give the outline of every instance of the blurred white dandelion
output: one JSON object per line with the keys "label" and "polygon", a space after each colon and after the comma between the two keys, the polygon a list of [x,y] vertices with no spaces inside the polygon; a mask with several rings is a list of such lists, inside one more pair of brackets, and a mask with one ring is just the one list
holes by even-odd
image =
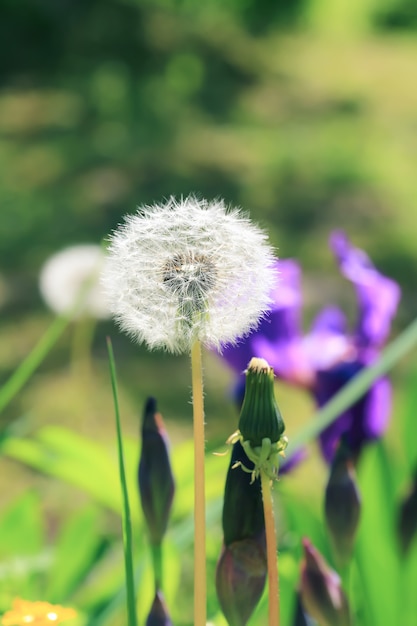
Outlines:
{"label": "blurred white dandelion", "polygon": [[136,214],[126,217],[125,222],[111,236],[103,283],[108,295],[110,308],[122,328],[137,340],[145,343],[151,348],[164,348],[174,353],[188,352],[196,339],[207,346],[220,348],[226,344],[235,342],[254,328],[269,306],[271,290],[275,280],[274,255],[265,233],[236,208],[228,208],[222,200],[207,201],[190,196],[177,201],[173,196],[164,203],[140,208]]}
{"label": "blurred white dandelion", "polygon": [[40,292],[45,302],[52,311],[58,314],[72,314],[74,318],[86,316],[97,319],[105,319],[110,317],[110,313],[107,299],[100,281],[100,277],[105,261],[105,254],[99,245],[89,244],[71,246],[60,251],[49,258],[41,269],[39,281]]}

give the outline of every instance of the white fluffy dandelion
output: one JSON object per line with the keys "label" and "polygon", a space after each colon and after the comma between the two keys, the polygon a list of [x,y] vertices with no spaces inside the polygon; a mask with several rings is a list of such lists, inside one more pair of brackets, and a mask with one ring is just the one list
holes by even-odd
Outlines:
{"label": "white fluffy dandelion", "polygon": [[210,202],[191,196],[178,201],[171,197],[166,203],[140,208],[136,214],[127,217],[125,222],[110,238],[109,256],[103,279],[112,312],[124,330],[141,342],[146,342],[150,348],[163,348],[177,353],[190,351],[194,341],[198,340],[206,346],[221,348],[225,344],[234,342],[254,328],[270,303],[269,296],[274,283],[273,252],[264,233],[236,208],[227,208],[221,199]]}
{"label": "white fluffy dandelion", "polygon": [[163,348],[176,353],[189,352],[191,357],[194,435],[194,626],[206,626],[205,486],[204,469],[204,405],[201,357],[201,343],[211,347],[221,348],[225,344],[236,341],[254,328],[269,305],[269,297],[275,280],[273,252],[265,234],[236,209],[228,209],[222,200],[209,202],[190,196],[179,201],[171,197],[165,204],[142,207],[135,215],[127,217],[125,222],[111,237],[108,258],[103,278],[111,309],[123,329],[140,341],[144,341],[151,348]]}
{"label": "white fluffy dandelion", "polygon": [[75,317],[87,316],[99,319],[105,319],[109,317],[110,313],[105,293],[99,279],[105,260],[105,254],[100,246],[92,244],[86,244],[68,247],[50,257],[41,269],[39,282],[41,293],[46,303],[52,311],[59,314],[68,313],[73,313]]}

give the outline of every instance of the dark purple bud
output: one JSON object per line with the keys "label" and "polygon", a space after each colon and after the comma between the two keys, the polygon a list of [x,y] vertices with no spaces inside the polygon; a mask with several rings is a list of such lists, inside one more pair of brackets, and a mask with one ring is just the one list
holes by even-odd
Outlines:
{"label": "dark purple bud", "polygon": [[252,447],[261,446],[263,438],[268,438],[273,443],[279,442],[285,430],[285,425],[275,399],[274,390],[274,371],[265,360],[253,357],[250,362],[246,374],[246,382],[245,393],[239,421],[239,430],[244,440],[249,441]]}
{"label": "dark purple bud", "polygon": [[234,445],[226,479],[223,507],[222,521],[225,545],[227,546],[234,542],[248,538],[254,538],[264,541],[265,533],[264,515],[260,479],[256,478],[251,484],[251,473],[243,471],[235,465],[240,463],[250,471],[254,469],[254,464],[248,458],[239,440]]}
{"label": "dark purple bud", "polygon": [[302,603],[306,611],[322,626],[351,626],[351,618],[347,599],[342,589],[340,578],[336,572],[330,568],[322,556],[306,537],[303,541],[304,559],[301,565],[301,582],[300,591]]}
{"label": "dark purple bud", "polygon": [[398,515],[397,530],[400,544],[403,554],[407,553],[417,532],[417,468],[414,473],[413,481],[406,495],[400,504]]}
{"label": "dark purple bud", "polygon": [[266,557],[264,547],[257,540],[247,538],[224,546],[216,569],[216,588],[220,606],[225,616],[229,626],[245,626],[250,618],[262,595],[265,584],[267,569]]}
{"label": "dark purple bud", "polygon": [[325,518],[337,562],[342,566],[346,565],[350,560],[352,555],[357,531],[359,525],[361,506],[361,499],[356,479],[356,475],[353,458],[349,449],[342,441],[331,466],[329,480],[325,492]]}
{"label": "dark purple bud", "polygon": [[295,609],[293,621],[293,626],[316,626],[316,621],[311,618],[305,611],[301,601],[300,594],[297,592],[296,599]]}
{"label": "dark purple bud", "polygon": [[167,437],[163,423],[162,416],[156,411],[156,401],[153,397],[146,401],[142,425],[142,447],[138,471],[139,492],[143,511],[151,542],[154,546],[160,544],[166,531],[174,494],[174,480],[170,462]]}
{"label": "dark purple bud", "polygon": [[251,483],[251,474],[242,470],[236,463],[241,463],[249,470],[253,470],[254,465],[247,457],[239,440],[234,444],[226,480],[222,520],[224,536],[224,546],[217,566],[216,581],[217,594],[221,608],[230,626],[240,626],[245,624],[256,607],[264,589],[266,578],[266,551],[264,518],[261,487],[259,477]]}
{"label": "dark purple bud", "polygon": [[152,606],[146,621],[146,626],[172,626],[171,620],[168,614],[166,606],[161,592],[157,591],[154,598]]}

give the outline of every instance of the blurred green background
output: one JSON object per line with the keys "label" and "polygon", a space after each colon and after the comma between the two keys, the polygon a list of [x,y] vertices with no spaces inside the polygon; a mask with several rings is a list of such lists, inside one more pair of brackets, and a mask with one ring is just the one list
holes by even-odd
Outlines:
{"label": "blurred green background", "polygon": [[[338,273],[326,243],[332,228],[344,228],[356,245],[366,250],[380,269],[401,284],[403,296],[394,329],[395,333],[416,315],[417,233],[417,4],[409,0],[185,0],[3,0],[0,8],[0,383],[5,382],[53,320],[38,291],[38,272],[49,255],[72,243],[99,242],[137,205],[192,192],[211,198],[219,196],[249,211],[252,218],[268,230],[280,256],[300,259],[304,274],[305,324],[326,301],[342,304],[355,322],[354,296]],[[104,336],[110,333],[115,343],[126,433],[135,438],[145,396],[156,395],[174,442],[183,441],[190,432],[189,361],[135,347],[108,322],[95,328],[92,367],[88,377],[70,356],[76,330],[71,326],[25,388],[0,417],[0,423],[26,436],[45,424],[60,424],[101,442],[114,454],[113,419]],[[63,515],[84,497],[8,459],[0,460],[0,506],[8,504],[30,484],[41,490],[43,506],[52,520]],[[237,415],[227,395],[232,376],[213,355],[206,355],[207,436],[209,448],[219,446],[235,427]],[[279,384],[281,403],[291,435],[313,411],[310,399]],[[394,372],[397,413],[405,405],[404,385],[416,368],[410,360]],[[321,490],[325,474],[320,462],[314,469]],[[303,490],[303,479],[294,480],[294,489]],[[392,429],[394,445],[400,433]],[[312,469],[300,470],[302,478]]]}

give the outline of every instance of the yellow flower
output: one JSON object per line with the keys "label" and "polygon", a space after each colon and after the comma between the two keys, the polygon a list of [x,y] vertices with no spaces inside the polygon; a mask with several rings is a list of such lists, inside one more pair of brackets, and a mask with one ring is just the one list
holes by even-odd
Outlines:
{"label": "yellow flower", "polygon": [[13,602],[13,608],[4,614],[1,622],[2,626],[51,626],[51,624],[59,624],[64,621],[75,618],[77,614],[75,610],[70,608],[66,608],[59,605],[53,605],[47,602],[36,601],[36,602],[27,601],[17,597]]}

